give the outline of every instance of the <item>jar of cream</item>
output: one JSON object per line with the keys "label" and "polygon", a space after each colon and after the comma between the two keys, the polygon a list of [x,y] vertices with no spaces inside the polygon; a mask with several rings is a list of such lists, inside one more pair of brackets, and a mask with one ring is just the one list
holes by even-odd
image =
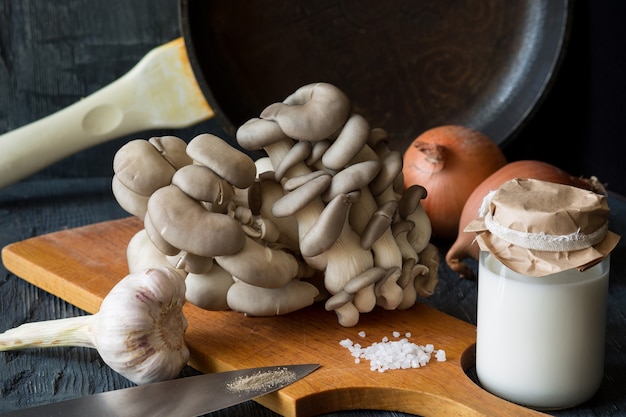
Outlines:
{"label": "jar of cream", "polygon": [[485,198],[479,217],[464,230],[476,232],[481,251],[479,260],[476,359],[476,373],[481,386],[495,395],[519,404],[538,409],[555,409],[571,407],[590,399],[598,389],[603,379],[606,317],[611,250],[617,245],[620,237],[608,231],[608,208],[604,195],[578,188],[535,180],[516,179],[506,183]]}
{"label": "jar of cream", "polygon": [[609,275],[609,257],[585,271],[569,270],[539,278],[517,273],[506,267],[488,251],[480,253],[477,322],[476,371],[482,387],[499,396],[524,405],[546,409],[574,406],[591,398],[600,386],[603,377],[604,361],[606,310]]}

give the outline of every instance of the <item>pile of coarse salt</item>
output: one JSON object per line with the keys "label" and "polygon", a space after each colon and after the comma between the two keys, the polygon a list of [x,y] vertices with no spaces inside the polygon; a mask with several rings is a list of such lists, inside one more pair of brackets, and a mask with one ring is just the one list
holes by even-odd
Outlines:
{"label": "pile of coarse salt", "polygon": [[[362,358],[370,361],[370,369],[373,371],[385,372],[387,370],[417,368],[424,366],[429,362],[433,353],[437,361],[441,362],[446,361],[446,354],[444,350],[440,349],[435,350],[433,344],[427,344],[423,346],[408,341],[411,336],[411,333],[406,333],[404,338],[400,338],[401,334],[398,332],[393,332],[393,337],[399,340],[390,341],[386,335],[382,340],[367,347],[363,347],[349,339],[340,340],[340,345],[348,349],[355,358],[355,363],[359,363]],[[362,331],[357,334],[363,338],[367,335]]]}

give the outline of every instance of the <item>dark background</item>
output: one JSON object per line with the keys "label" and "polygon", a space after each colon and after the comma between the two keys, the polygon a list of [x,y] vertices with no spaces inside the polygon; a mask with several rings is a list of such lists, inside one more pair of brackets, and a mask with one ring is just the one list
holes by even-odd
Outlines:
{"label": "dark background", "polygon": [[626,165],[624,161],[624,143],[623,124],[626,113],[626,80],[624,76],[626,72],[626,27],[623,23],[626,13],[626,3],[618,0],[603,1],[578,1],[574,3],[573,23],[567,50],[551,91],[528,124],[505,148],[506,155],[511,159],[541,159],[554,164],[574,175],[596,176],[613,191],[626,196]]}
{"label": "dark background", "polygon": [[[120,77],[136,64],[149,50],[179,36],[176,0],[124,1],[67,0],[55,2],[0,0],[0,134],[14,129],[64,108]],[[626,16],[626,3],[618,0],[608,1],[578,1],[574,3],[573,23],[567,50],[551,90],[531,120],[503,149],[509,160],[538,159],[554,164],[574,175],[597,176],[612,191],[626,195],[622,118],[626,108],[624,73],[626,69],[624,43],[626,32],[623,21]],[[187,140],[199,133],[210,132],[226,137],[216,120],[212,120],[185,130],[145,132],[111,142],[83,152],[37,174],[41,176],[63,176],[112,175],[111,161],[116,150],[129,139],[173,133]]]}
{"label": "dark background", "polygon": [[[122,76],[150,50],[179,36],[176,0],[0,0],[0,135],[68,106]],[[510,160],[526,158],[547,160],[575,175],[595,175],[608,184],[610,189],[625,195],[621,118],[625,105],[624,21],[626,5],[622,0],[575,3],[573,31],[563,65],[551,92],[535,116],[505,150]],[[202,132],[223,133],[215,120],[185,130],[146,132],[117,140],[70,157],[30,179],[0,192],[0,246],[56,231],[126,216],[110,194],[113,154],[131,138],[174,133],[187,140]],[[78,348],[44,351],[37,350],[0,354],[0,410],[5,411],[130,386],[129,382],[106,366],[94,350]],[[608,319],[606,373],[604,385],[594,399],[580,407],[551,413],[564,416],[623,416],[626,383],[624,369],[624,300],[626,295],[624,246],[620,244],[613,257]],[[0,268],[0,327],[4,330],[25,322],[75,316],[83,312]],[[458,279],[442,266],[438,293],[427,302],[445,312],[470,323],[475,323],[476,287],[474,282]],[[219,413],[214,416],[255,415],[276,416],[252,401]],[[612,221],[624,236],[624,200],[615,196]],[[337,414],[344,416],[405,415],[364,410]]]}

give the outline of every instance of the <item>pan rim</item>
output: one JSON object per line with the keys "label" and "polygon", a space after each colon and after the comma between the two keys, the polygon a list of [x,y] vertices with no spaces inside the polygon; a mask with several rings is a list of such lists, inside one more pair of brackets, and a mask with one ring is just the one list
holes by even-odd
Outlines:
{"label": "pan rim", "polygon": [[[480,109],[472,109],[476,114],[481,113],[475,118],[454,120],[450,123],[463,124],[484,133],[500,146],[504,147],[515,139],[536,113],[550,91],[561,66],[570,35],[572,23],[572,0],[522,0],[523,7],[527,9],[531,23],[536,23],[535,28],[530,24],[535,33],[522,33],[531,39],[531,53],[527,74],[535,74],[532,78],[530,85],[526,85],[527,79],[515,80],[508,98],[497,97],[499,101],[487,103],[488,110]],[[234,137],[238,124],[231,120],[203,73],[202,65],[196,53],[200,43],[193,32],[192,23],[194,18],[193,11],[195,0],[179,0],[179,23],[181,32],[185,42],[190,63],[197,81],[207,100],[215,112],[215,117],[226,133]],[[400,145],[402,150],[410,144],[405,140]],[[259,116],[253,113],[250,118]]]}

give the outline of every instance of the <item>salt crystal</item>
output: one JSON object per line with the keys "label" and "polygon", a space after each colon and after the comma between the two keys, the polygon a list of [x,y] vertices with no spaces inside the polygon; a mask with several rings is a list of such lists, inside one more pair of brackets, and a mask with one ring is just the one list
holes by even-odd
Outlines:
{"label": "salt crystal", "polygon": [[366,335],[365,331],[360,331],[358,334],[359,336],[363,338],[367,336]]}
{"label": "salt crystal", "polygon": [[345,339],[340,341],[340,345],[343,347],[349,348],[350,347],[354,344],[353,343],[350,339]]}
{"label": "salt crystal", "polygon": [[[389,341],[388,337],[383,337],[381,341],[364,348],[359,344],[353,344],[350,339],[341,340],[340,345],[349,349],[353,357],[355,357],[355,363],[359,363],[361,359],[366,359],[370,361],[370,369],[373,371],[384,372],[391,369],[401,369],[418,368],[426,365],[430,360],[433,352],[438,362],[446,361],[445,351],[441,349],[435,350],[433,343],[422,346],[409,342],[410,333],[406,333],[406,338],[393,341]],[[393,332],[392,335],[396,338],[400,337],[400,332]],[[359,332],[359,336],[364,337],[366,332]]]}

